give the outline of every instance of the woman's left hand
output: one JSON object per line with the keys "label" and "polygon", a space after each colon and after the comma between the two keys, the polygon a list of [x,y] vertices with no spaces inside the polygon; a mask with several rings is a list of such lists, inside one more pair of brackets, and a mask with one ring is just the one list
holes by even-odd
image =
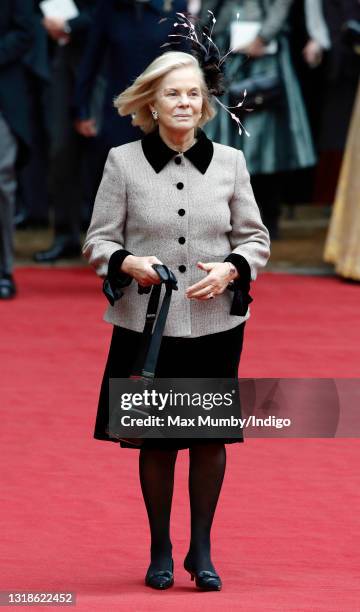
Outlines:
{"label": "woman's left hand", "polygon": [[225,262],[207,262],[209,263],[198,262],[197,266],[201,269],[208,273],[206,277],[188,288],[185,293],[186,297],[202,300],[207,300],[223,293],[226,289],[230,281],[234,277],[231,275],[230,266]]}

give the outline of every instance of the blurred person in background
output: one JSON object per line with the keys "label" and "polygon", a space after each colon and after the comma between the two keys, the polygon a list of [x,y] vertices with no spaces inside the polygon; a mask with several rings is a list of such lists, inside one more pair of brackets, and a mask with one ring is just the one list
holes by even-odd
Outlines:
{"label": "blurred person in background", "polygon": [[[96,139],[92,166],[93,190],[95,195],[100,182],[105,162],[110,148],[137,140],[143,136],[141,130],[133,126],[129,117],[119,117],[113,105],[113,101],[118,92],[126,89],[151,61],[162,52],[161,45],[167,41],[168,34],[172,31],[175,13],[186,11],[187,5],[185,0],[100,0],[94,17],[94,22],[79,70],[74,101],[75,126],[79,134],[88,138]],[[97,77],[105,60],[106,88],[102,110],[101,129],[93,117],[89,103],[93,92]]]}
{"label": "blurred person in background", "polygon": [[[316,160],[309,124],[298,81],[291,61],[288,38],[288,27],[287,22],[292,0],[244,0],[240,2],[229,0],[218,3],[214,0],[203,0],[201,16],[202,21],[206,20],[208,10],[212,10],[217,20],[214,32],[215,39],[222,50],[230,47],[230,28],[238,13],[240,22],[251,21],[259,22],[260,28],[255,38],[244,47],[239,48],[231,54],[231,60],[227,62],[226,77],[232,87],[237,87],[238,93],[233,99],[239,101],[242,97],[245,84],[248,91],[258,89],[258,95],[254,95],[254,100],[259,100],[259,104],[249,104],[248,107],[254,109],[252,113],[242,113],[243,124],[251,136],[239,135],[230,116],[220,112],[208,130],[208,134],[222,143],[242,149],[246,157],[256,199],[260,208],[263,220],[269,231],[272,239],[277,239],[279,235],[278,225],[280,216],[281,188],[282,173],[312,166]],[[269,54],[266,48],[269,43],[275,44],[275,51]],[[224,96],[224,104],[231,105],[231,98]],[[270,86],[268,76],[273,80]]]}
{"label": "blurred person in background", "polygon": [[336,273],[347,279],[360,281],[360,82],[351,121],[338,185],[324,252],[324,260],[335,265]]}
{"label": "blurred person in background", "polygon": [[28,112],[26,79],[22,60],[32,43],[33,28],[32,17],[33,6],[29,0],[2,0],[0,15],[0,299],[8,299],[14,297],[16,293],[16,288],[13,276],[14,254],[13,243],[15,198],[17,185],[16,170],[26,159],[31,140],[30,135],[30,123]]}
{"label": "blurred person in background", "polygon": [[331,203],[334,197],[347,136],[360,73],[360,56],[357,45],[352,43],[352,28],[360,23],[360,5],[359,0],[323,0],[323,10],[330,37],[330,48],[325,59],[325,75],[324,90],[319,137],[319,150],[321,154],[317,180],[319,195],[318,199],[327,203]]}
{"label": "blurred person in background", "polygon": [[291,28],[290,45],[292,52],[292,57],[296,71],[300,81],[315,143],[317,143],[324,93],[324,66],[326,62],[327,53],[331,45],[330,36],[323,9],[323,0],[301,0],[294,3],[291,10],[290,19]]}
{"label": "blurred person in background", "polygon": [[[290,19],[290,26],[291,30],[289,40],[293,63],[301,88],[308,116],[315,149],[318,149],[321,118],[324,94],[325,67],[327,54],[331,44],[329,33],[325,19],[322,0],[298,0],[291,6]],[[282,186],[282,191],[285,201],[290,204],[313,202],[314,196],[314,189],[317,166],[285,174]]]}
{"label": "blurred person in background", "polygon": [[43,179],[48,175],[48,169],[50,138],[49,88],[51,76],[51,71],[48,38],[47,33],[42,24],[43,16],[39,5],[41,0],[35,0],[33,18],[33,44],[22,60],[26,70],[32,146],[31,155],[28,163],[20,171],[18,175],[18,184],[15,223],[17,228],[24,228],[35,225],[47,226],[49,209],[48,188],[47,181]]}
{"label": "blurred person in background", "polygon": [[51,70],[50,108],[51,124],[51,142],[49,186],[51,202],[54,213],[54,241],[48,250],[36,252],[33,259],[38,262],[51,262],[63,257],[76,257],[80,255],[80,230],[83,187],[81,178],[84,159],[86,141],[74,129],[71,111],[71,105],[77,68],[82,56],[91,22],[96,0],[76,0],[75,4],[80,12],[77,16],[67,21],[63,19],[45,17],[42,22],[50,41],[54,42],[54,49]]}

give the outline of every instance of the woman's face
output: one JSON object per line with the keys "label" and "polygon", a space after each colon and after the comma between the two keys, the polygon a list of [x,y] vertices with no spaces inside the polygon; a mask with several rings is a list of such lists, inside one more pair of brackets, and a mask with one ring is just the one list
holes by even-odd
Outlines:
{"label": "woman's face", "polygon": [[164,77],[160,83],[153,102],[150,106],[151,110],[156,110],[158,113],[158,123],[169,130],[182,131],[188,131],[197,127],[201,116],[203,101],[200,76],[196,69],[190,67],[176,68],[166,75]]}

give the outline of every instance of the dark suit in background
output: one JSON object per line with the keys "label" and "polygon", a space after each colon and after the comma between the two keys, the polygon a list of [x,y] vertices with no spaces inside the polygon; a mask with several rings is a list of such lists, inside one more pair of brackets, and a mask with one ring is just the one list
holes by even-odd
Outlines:
{"label": "dark suit in background", "polygon": [[80,251],[80,235],[81,213],[83,191],[81,178],[87,141],[75,131],[71,111],[71,106],[77,69],[87,40],[87,36],[92,20],[96,0],[76,0],[76,4],[79,10],[79,15],[67,22],[70,30],[68,34],[70,38],[67,44],[54,43],[50,92],[51,140],[49,190],[53,210],[55,237],[54,243],[49,250],[36,253],[34,257],[36,261],[52,261],[63,255],[78,255]]}
{"label": "dark suit in background", "polygon": [[330,203],[334,201],[351,116],[357,89],[360,71],[360,55],[354,52],[353,48],[345,42],[342,29],[346,21],[350,19],[360,20],[360,5],[358,0],[323,0],[323,10],[330,36],[331,47],[325,58],[322,109],[318,143],[320,154],[320,161],[317,171],[314,199],[318,202]]}
{"label": "dark suit in background", "polygon": [[16,163],[22,164],[26,159],[30,144],[30,124],[28,114],[26,79],[22,59],[32,43],[32,14],[33,8],[31,0],[2,0],[0,15],[0,298],[11,297],[15,291],[11,275],[13,267],[13,221],[16,185]]}
{"label": "dark suit in background", "polygon": [[342,29],[346,21],[353,19],[360,21],[360,5],[358,0],[323,0],[324,15],[328,26],[331,42],[331,48],[328,53],[326,69],[326,87],[324,101],[322,129],[320,137],[320,149],[328,151],[344,151],[346,138],[355,98],[360,71],[360,55],[354,52],[353,48],[344,41]]}
{"label": "dark suit in background", "polygon": [[42,24],[43,15],[39,6],[40,0],[35,0],[33,19],[33,31],[34,35],[32,46],[23,59],[27,79],[29,112],[31,124],[32,153],[28,164],[19,172],[16,208],[17,212],[15,220],[18,227],[25,227],[32,223],[44,225],[48,225],[48,215],[49,207],[47,182],[44,177],[48,176],[49,149],[50,143],[50,125],[49,88],[51,76],[51,72],[48,35]]}
{"label": "dark suit in background", "polygon": [[[102,112],[101,130],[96,139],[95,155],[92,175],[95,177],[94,191],[96,191],[100,181],[105,161],[110,148],[139,139],[143,135],[140,129],[132,126],[130,117],[120,117],[113,105],[114,98],[131,84],[150,62],[169,49],[160,47],[164,43],[169,43],[168,34],[173,31],[175,12],[185,12],[187,4],[185,0],[150,0],[146,1],[126,0],[100,0],[97,7],[85,52],[79,70],[74,103],[74,115],[77,119],[86,120],[92,117],[89,105],[94,89],[97,77],[105,59],[106,88]],[[175,50],[184,50],[185,46],[176,45]],[[158,23],[164,17],[169,18],[165,21]]]}

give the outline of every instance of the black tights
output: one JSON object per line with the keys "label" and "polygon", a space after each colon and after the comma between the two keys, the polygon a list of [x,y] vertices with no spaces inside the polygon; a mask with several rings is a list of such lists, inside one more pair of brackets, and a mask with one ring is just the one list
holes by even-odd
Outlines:
{"label": "black tights", "polygon": [[[187,559],[196,571],[205,570],[215,571],[210,555],[210,533],[213,520],[224,477],[226,464],[226,449],[223,443],[214,442],[206,444],[193,445],[189,450],[190,457],[189,478],[189,491],[191,515],[191,538]],[[174,480],[174,473],[178,450],[165,450],[149,449],[142,448],[139,455],[139,472],[142,491],[149,520],[151,539],[151,570],[171,569],[172,547],[170,536],[170,519]]]}

